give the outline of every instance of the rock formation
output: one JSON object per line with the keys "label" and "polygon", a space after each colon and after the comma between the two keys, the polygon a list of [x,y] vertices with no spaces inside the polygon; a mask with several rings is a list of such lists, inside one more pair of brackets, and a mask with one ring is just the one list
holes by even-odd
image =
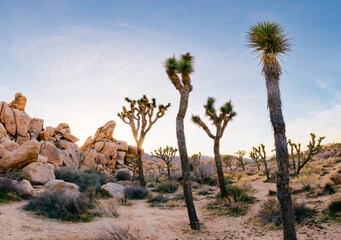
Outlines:
{"label": "rock formation", "polygon": [[[54,168],[58,168],[63,166],[82,170],[89,169],[93,169],[104,172],[107,176],[113,175],[117,169],[124,169],[133,170],[130,162],[131,158],[136,158],[136,147],[128,145],[125,141],[117,140],[112,136],[116,126],[116,122],[112,120],[108,122],[103,126],[98,128],[94,136],[87,139],[80,149],[76,143],[80,140],[72,134],[69,124],[61,123],[56,127],[48,126],[44,127],[44,120],[39,118],[31,118],[25,111],[27,99],[21,93],[17,93],[14,100],[9,104],[5,102],[0,102],[0,174],[10,171],[21,169],[30,175],[32,184],[44,184],[54,179]],[[29,193],[30,189],[25,181],[22,185],[28,189],[24,190]]]}

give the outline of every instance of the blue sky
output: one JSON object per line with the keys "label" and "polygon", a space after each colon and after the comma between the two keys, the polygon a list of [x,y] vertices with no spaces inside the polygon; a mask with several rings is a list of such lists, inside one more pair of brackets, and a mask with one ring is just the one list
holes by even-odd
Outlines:
{"label": "blue sky", "polygon": [[269,151],[273,146],[273,136],[267,110],[265,85],[258,59],[246,47],[245,33],[251,25],[263,20],[277,21],[284,26],[294,42],[293,51],[283,58],[281,84],[282,98],[288,137],[307,145],[310,131],[320,136],[326,136],[326,142],[340,141],[341,129],[341,50],[341,23],[340,19],[341,1],[141,1],[0,1],[0,52],[0,99],[8,102],[13,99],[15,92],[21,92],[28,97],[27,112],[33,117],[43,118],[46,126],[66,122],[71,126],[72,133],[81,138],[80,144],[100,126],[113,119],[118,123],[113,137],[134,143],[130,130],[117,116],[124,102],[124,97],[139,98],[144,94],[156,98],[159,103],[171,102],[172,106],[164,118],[158,121],[147,136],[144,146],[147,152],[165,145],[176,146],[175,119],[178,107],[179,95],[167,78],[163,66],[164,59],[174,54],[178,55],[190,51],[195,57],[195,72],[192,77],[193,86],[186,123],[186,136],[189,153],[201,152],[207,155],[213,155],[211,138],[189,121],[191,113],[203,115],[203,105],[209,95],[215,97],[218,105],[231,99],[238,115],[227,128],[221,143],[221,153],[232,153],[241,149],[250,151],[251,147],[264,143]]}

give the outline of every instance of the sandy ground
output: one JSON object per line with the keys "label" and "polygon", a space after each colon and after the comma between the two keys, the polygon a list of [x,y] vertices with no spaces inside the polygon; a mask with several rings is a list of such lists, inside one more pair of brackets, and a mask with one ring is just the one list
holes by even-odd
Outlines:
{"label": "sandy ground", "polygon": [[[225,216],[219,217],[209,212],[202,210],[208,200],[201,196],[196,196],[197,200],[195,202],[200,221],[202,226],[200,231],[192,231],[189,226],[186,209],[184,207],[174,208],[152,208],[143,200],[132,201],[134,206],[119,206],[120,217],[116,218],[98,218],[91,222],[87,223],[65,223],[37,216],[22,209],[26,202],[24,201],[10,204],[0,205],[0,240],[15,239],[15,240],[34,239],[94,239],[100,235],[105,229],[114,226],[121,226],[128,227],[132,230],[138,233],[141,238],[166,240],[171,239],[267,239],[282,239],[282,230],[266,230],[261,226],[254,224],[253,217],[259,208],[261,201],[266,198],[269,189],[275,190],[275,184],[267,183],[263,183],[259,180],[252,182],[252,186],[257,190],[254,195],[258,201],[252,205],[247,215],[239,217],[231,217]],[[297,230],[299,239],[305,239],[309,240],[320,239],[341,239],[341,223],[335,223],[331,224],[322,224],[323,229],[312,226],[299,227]]]}

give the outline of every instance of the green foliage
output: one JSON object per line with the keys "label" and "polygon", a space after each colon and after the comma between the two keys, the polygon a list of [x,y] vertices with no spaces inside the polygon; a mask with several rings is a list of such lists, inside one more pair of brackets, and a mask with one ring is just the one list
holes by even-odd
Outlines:
{"label": "green foliage", "polygon": [[209,202],[206,206],[206,209],[209,210],[214,211],[216,212],[218,216],[228,216],[237,217],[242,216],[246,214],[248,209],[248,204],[243,203],[239,202],[231,202],[226,199],[222,199],[220,198],[213,202]]}
{"label": "green foliage", "polygon": [[22,170],[14,170],[7,172],[4,177],[7,178],[14,180],[21,181],[25,179],[29,181],[31,181],[31,176],[26,172]]}
{"label": "green foliage", "polygon": [[163,182],[154,189],[155,192],[166,193],[172,193],[176,192],[178,188],[178,184],[176,183],[172,183],[174,182],[165,181],[167,182]]}
{"label": "green foliage", "polygon": [[60,179],[69,182],[77,184],[80,188],[80,191],[85,191],[88,187],[92,187],[96,189],[97,192],[101,186],[107,182],[104,174],[101,172],[96,171],[91,169],[83,171],[69,168],[65,167],[63,167],[59,169],[55,169],[55,173],[56,179]]}
{"label": "green foliage", "polygon": [[118,181],[122,181],[131,180],[131,177],[129,171],[125,170],[120,170],[115,173],[115,177],[117,180]]}
{"label": "green foliage", "polygon": [[[248,188],[242,187],[238,185],[234,184],[230,185],[226,185],[226,189],[228,194],[228,197],[233,199],[234,202],[238,202],[253,203],[255,202],[255,198],[249,195],[250,189]],[[216,195],[216,198],[220,198],[221,197],[220,192]]]}
{"label": "green foliage", "polygon": [[145,199],[148,195],[150,193],[148,189],[146,187],[140,186],[128,185],[130,186],[126,186],[124,190],[125,197],[129,199]]}
{"label": "green foliage", "polygon": [[[258,212],[257,216],[262,223],[265,224],[273,223],[276,225],[280,225],[281,223],[281,219],[280,208],[277,199],[273,197],[271,197],[264,201],[263,202]],[[304,219],[313,217],[313,216],[317,214],[317,210],[307,207],[305,202],[299,202],[295,199],[293,199],[293,205],[294,209],[295,221],[298,223],[302,223]]]}
{"label": "green foliage", "polygon": [[0,203],[4,203],[12,201],[17,201],[21,200],[21,199],[11,179],[5,178],[0,178]]}
{"label": "green foliage", "polygon": [[28,211],[33,211],[40,215],[46,216],[49,218],[58,219],[66,221],[90,221],[94,216],[89,212],[94,206],[94,202],[91,202],[89,198],[85,194],[81,194],[77,196],[73,195],[67,195],[62,192],[50,192],[46,191],[37,197],[30,200],[27,205],[23,208]]}
{"label": "green foliage", "polygon": [[256,24],[250,27],[249,31],[247,33],[247,38],[248,42],[247,46],[254,49],[253,52],[260,54],[258,55],[265,54],[275,54],[277,57],[291,50],[292,44],[290,43],[290,39],[284,32],[284,28],[275,22],[263,21]]}

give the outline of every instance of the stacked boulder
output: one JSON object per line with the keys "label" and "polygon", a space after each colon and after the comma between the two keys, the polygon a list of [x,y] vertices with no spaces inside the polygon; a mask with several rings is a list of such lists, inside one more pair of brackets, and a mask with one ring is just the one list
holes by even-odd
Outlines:
{"label": "stacked boulder", "polygon": [[92,169],[103,172],[108,176],[112,175],[118,169],[131,169],[130,159],[137,156],[136,146],[129,146],[126,142],[114,139],[113,134],[116,124],[114,120],[110,121],[98,129],[93,137],[89,137],[80,149],[76,143],[80,140],[76,136],[72,135],[69,125],[65,123],[61,123],[56,127],[46,126],[44,129],[44,119],[32,118],[25,112],[27,98],[20,93],[16,93],[15,100],[9,104],[5,102],[0,102],[0,176],[7,172],[19,169],[29,174],[31,179],[31,184],[45,184],[55,178],[54,169],[63,166],[81,170]]}
{"label": "stacked boulder", "polygon": [[93,169],[104,172],[105,174],[109,176],[119,169],[123,169],[132,170],[132,167],[130,163],[130,158],[132,157],[136,158],[137,154],[136,147],[128,145],[127,142],[119,140],[113,138],[113,133],[116,126],[116,121],[111,120],[102,127],[98,128],[94,136],[89,136],[81,148],[83,152],[81,162],[81,170],[89,169]]}

